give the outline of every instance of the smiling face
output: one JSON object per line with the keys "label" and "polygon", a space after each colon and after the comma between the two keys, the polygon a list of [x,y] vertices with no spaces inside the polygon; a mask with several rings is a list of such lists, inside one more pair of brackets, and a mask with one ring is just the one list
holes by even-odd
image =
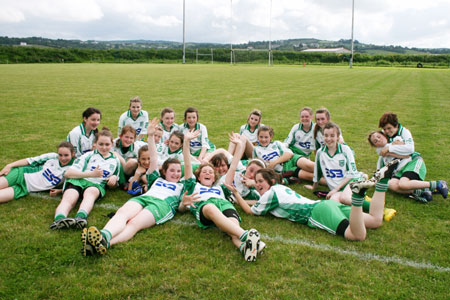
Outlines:
{"label": "smiling face", "polygon": [[251,114],[248,120],[248,123],[251,129],[254,129],[259,123],[260,125],[260,118],[261,120],[260,116],[253,114]]}
{"label": "smiling face", "polygon": [[163,131],[161,130],[157,130],[159,129],[155,130],[154,137],[155,144],[157,144],[161,142],[162,134],[163,136]]}
{"label": "smiling face", "polygon": [[194,128],[196,124],[198,119],[197,114],[196,112],[190,112],[186,113],[186,122],[189,126],[190,128]]}
{"label": "smiling face", "polygon": [[312,116],[307,110],[302,110],[300,114],[300,122],[302,123],[303,127],[307,127],[310,126],[311,122]]}
{"label": "smiling face", "polygon": [[220,161],[217,166],[216,164],[214,167],[215,171],[218,172],[219,175],[222,176],[226,174],[228,170],[228,165],[224,160],[220,160]]}
{"label": "smiling face", "polygon": [[97,113],[92,113],[88,118],[84,117],[83,119],[85,126],[86,132],[88,133],[92,130],[98,129],[97,128],[100,123],[101,116]]}
{"label": "smiling face", "polygon": [[397,133],[398,129],[398,125],[394,127],[393,125],[388,123],[389,124],[386,124],[383,128],[383,130],[387,136],[392,137]]}
{"label": "smiling face", "polygon": [[382,134],[378,132],[374,132],[370,137],[370,140],[373,146],[377,147],[384,147],[388,142],[386,137]]}
{"label": "smiling face", "polygon": [[126,132],[120,136],[120,137],[122,144],[123,147],[128,147],[132,144],[133,144],[135,139],[135,135],[130,131],[128,131]]}
{"label": "smiling face", "polygon": [[144,151],[140,153],[139,158],[139,163],[143,168],[148,169],[150,166],[150,152],[148,151]]}
{"label": "smiling face", "polygon": [[261,146],[265,147],[270,144],[272,137],[270,136],[270,132],[266,130],[262,131],[260,130],[258,133],[258,140]]}
{"label": "smiling face", "polygon": [[255,175],[258,170],[262,169],[262,168],[259,164],[255,163],[251,163],[251,164],[247,166],[244,176],[249,179],[255,179]]}
{"label": "smiling face", "polygon": [[168,112],[164,114],[164,115],[161,119],[161,120],[163,124],[166,128],[167,129],[171,129],[169,128],[173,125],[175,117],[174,114],[174,112]]}
{"label": "smiling face", "polygon": [[258,173],[255,177],[255,187],[259,194],[262,195],[266,192],[271,188],[271,185],[263,178],[262,174]]}
{"label": "smiling face", "polygon": [[131,102],[129,108],[133,118],[136,118],[140,112],[142,107],[140,102]]}
{"label": "smiling face", "polygon": [[339,139],[339,136],[336,128],[332,127],[334,128],[330,128],[324,129],[324,139],[325,143],[329,149],[333,149],[336,148],[337,143]]}
{"label": "smiling face", "polygon": [[171,135],[171,136],[168,143],[169,148],[171,152],[175,152],[176,151],[182,147],[182,143],[180,138],[179,137],[175,135]]}
{"label": "smiling face", "polygon": [[326,125],[325,124],[329,122],[330,121],[327,117],[326,113],[316,113],[316,122],[319,127],[322,128]]}
{"label": "smiling face", "polygon": [[164,173],[165,177],[166,180],[170,182],[177,182],[180,180],[182,172],[181,169],[181,164],[179,163],[170,163]]}
{"label": "smiling face", "polygon": [[112,146],[112,142],[110,137],[106,136],[99,136],[97,141],[95,145],[96,145],[96,148],[101,155],[105,157],[106,156],[108,155]]}
{"label": "smiling face", "polygon": [[203,165],[205,166],[201,166],[201,169],[198,175],[198,180],[202,185],[207,186],[209,187],[213,185],[216,179],[215,177],[215,173],[214,169],[211,166],[207,165]]}
{"label": "smiling face", "polygon": [[58,150],[58,159],[59,161],[61,166],[64,166],[68,164],[71,160],[73,156],[73,154],[69,148],[63,147],[59,147]]}

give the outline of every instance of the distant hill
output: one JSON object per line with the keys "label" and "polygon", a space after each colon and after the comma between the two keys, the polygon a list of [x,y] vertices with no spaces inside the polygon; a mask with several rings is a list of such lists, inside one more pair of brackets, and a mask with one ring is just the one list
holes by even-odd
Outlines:
{"label": "distant hill", "polygon": [[[178,49],[182,48],[182,43],[170,41],[129,40],[119,41],[75,40],[53,39],[38,37],[17,38],[16,37],[0,37],[0,45],[21,46],[43,47],[60,48],[101,49]],[[351,48],[351,40],[342,39],[338,41],[334,41],[320,40],[312,38],[306,38],[302,39],[293,39],[272,41],[272,47],[274,50],[295,51],[299,51],[310,48],[332,48],[343,47],[349,49]],[[382,46],[370,44],[365,44],[355,40],[354,43],[354,51],[360,53],[365,53],[373,55],[380,54],[450,54],[450,48],[411,48],[391,45],[387,46]],[[234,44],[232,48],[239,49],[246,49],[250,47],[254,49],[268,49],[269,41],[252,41],[242,44]],[[230,44],[208,43],[186,43],[186,47],[191,49],[198,48],[228,48]]]}

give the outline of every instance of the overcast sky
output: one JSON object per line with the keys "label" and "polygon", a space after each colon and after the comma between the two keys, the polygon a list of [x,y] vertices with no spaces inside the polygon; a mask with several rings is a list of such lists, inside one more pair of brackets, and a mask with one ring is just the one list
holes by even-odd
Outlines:
{"label": "overcast sky", "polygon": [[[92,40],[129,40],[136,39],[182,41],[183,13],[183,0],[0,0],[0,36],[19,37],[39,36],[49,38]],[[232,0],[232,11],[230,6],[231,0],[186,0],[186,42],[208,42],[229,43],[231,38],[233,43],[242,43],[252,41],[269,40],[270,27],[272,40],[295,38],[314,38],[328,40],[350,39],[351,35],[351,0],[272,0],[272,7],[270,11],[270,0]],[[360,42],[382,45],[398,45],[410,47],[433,48],[450,48],[450,0],[355,0],[355,27],[354,38]]]}

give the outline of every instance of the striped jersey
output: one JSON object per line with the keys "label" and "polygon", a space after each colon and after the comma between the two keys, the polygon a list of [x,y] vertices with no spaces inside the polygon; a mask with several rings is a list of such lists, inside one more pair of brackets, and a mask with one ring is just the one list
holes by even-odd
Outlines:
{"label": "striped jersey", "polygon": [[159,172],[155,170],[151,173],[147,175],[148,187],[148,191],[143,195],[150,196],[163,200],[171,207],[173,212],[175,212],[180,204],[183,188],[183,181],[175,182],[170,182],[164,179],[160,176]]}
{"label": "striped jersey", "polygon": [[[195,128],[195,130],[200,130],[200,135],[196,138],[191,140],[190,143],[190,153],[193,154],[198,151],[202,149],[202,147],[206,147],[206,149],[211,149],[211,145],[215,146],[211,144],[208,138],[208,135],[206,126],[200,123],[196,123]],[[189,130],[189,126],[186,122],[181,127],[183,134],[186,134]]]}
{"label": "striped jersey", "polygon": [[247,124],[245,124],[240,127],[240,135],[244,135],[253,145],[257,145],[258,143],[258,131],[261,126],[265,126],[262,124],[256,125],[256,128],[252,131],[250,130],[250,126]]}
{"label": "striped jersey", "polygon": [[160,141],[162,143],[170,138],[170,136],[173,132],[181,130],[180,129],[179,125],[173,123],[168,131],[166,129],[162,122],[160,122],[160,126],[163,130],[163,134]]}
{"label": "striped jersey", "polygon": [[83,155],[79,158],[77,158],[71,167],[72,168],[81,172],[94,170],[98,165],[103,172],[103,177],[89,177],[84,179],[90,182],[101,185],[105,185],[108,179],[113,175],[119,176],[120,168],[120,161],[110,151],[108,157],[104,157],[97,151],[99,150],[94,150]]}
{"label": "striped jersey", "polygon": [[79,157],[85,153],[92,151],[96,131],[92,130],[87,134],[84,123],[81,123],[80,125],[72,129],[69,133],[66,140],[71,143],[74,147],[75,151],[75,157]]}
{"label": "striped jersey", "polygon": [[[292,151],[288,148],[287,148],[286,144],[279,141],[273,141],[268,145],[264,147],[260,145],[255,146],[253,152],[253,158],[258,158],[263,160],[267,162],[269,162],[276,159],[284,154],[285,152],[292,153]],[[283,168],[282,164],[277,164],[274,169],[274,170],[278,172],[282,172]]]}
{"label": "striped jersey", "polygon": [[315,124],[311,121],[311,126],[309,130],[305,131],[302,123],[295,124],[290,131],[287,138],[286,138],[285,142],[288,146],[294,153],[299,154],[303,156],[309,156],[314,149],[315,151],[315,147],[314,132]]}
{"label": "striped jersey", "polygon": [[128,147],[126,148],[122,147],[122,142],[121,144],[120,138],[116,138],[113,143],[113,147],[110,151],[115,152],[122,156],[125,160],[127,160],[131,158],[138,158],[138,152],[141,147],[145,145],[147,145],[147,143],[143,141],[136,141]]}
{"label": "striped jersey", "polygon": [[136,134],[137,136],[141,134],[147,134],[147,128],[149,123],[149,119],[147,111],[143,110],[141,110],[135,120],[134,118],[133,118],[130,110],[128,110],[121,115],[119,119],[118,128],[118,136],[120,136],[122,129],[125,125],[130,125],[136,130]]}

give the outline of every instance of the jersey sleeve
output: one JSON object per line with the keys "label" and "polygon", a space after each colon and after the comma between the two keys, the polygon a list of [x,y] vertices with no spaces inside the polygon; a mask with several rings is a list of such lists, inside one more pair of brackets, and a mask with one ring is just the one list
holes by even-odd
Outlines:
{"label": "jersey sleeve", "polygon": [[360,175],[358,171],[357,170],[355,161],[353,153],[349,146],[343,145],[343,151],[346,158],[347,164],[346,168],[347,170],[346,177],[349,178],[358,178]]}
{"label": "jersey sleeve", "polygon": [[125,123],[125,119],[127,115],[125,114],[128,112],[126,112],[122,114],[119,119],[118,126],[118,136],[120,136],[122,129],[125,124],[123,123]]}
{"label": "jersey sleeve", "polygon": [[315,183],[319,182],[319,181],[323,176],[321,168],[320,159],[320,155],[321,157],[322,152],[323,151],[319,150],[316,155],[315,160],[314,169],[313,182]]}
{"label": "jersey sleeve", "polygon": [[141,134],[147,134],[147,128],[149,124],[149,120],[148,113],[147,111],[142,110],[143,120],[144,118],[144,124],[142,129],[140,133]]}
{"label": "jersey sleeve", "polygon": [[75,160],[73,164],[70,168],[83,172],[85,169],[89,160],[93,153],[94,152],[88,152],[83,155]]}
{"label": "jersey sleeve", "polygon": [[196,184],[196,179],[194,178],[189,178],[184,181],[184,187],[183,194],[186,190],[187,191],[187,195],[191,195],[194,191]]}
{"label": "jersey sleeve", "polygon": [[52,159],[58,159],[58,154],[56,153],[47,153],[39,156],[27,158],[27,162],[32,166],[38,166],[44,164],[47,160]]}
{"label": "jersey sleeve", "polygon": [[242,135],[245,130],[246,126],[246,124],[245,124],[241,126],[240,129],[240,135]]}
{"label": "jersey sleeve", "polygon": [[200,128],[201,132],[201,143],[202,147],[206,147],[206,149],[210,149],[208,135],[206,126],[202,125]]}
{"label": "jersey sleeve", "polygon": [[287,147],[286,144],[279,141],[276,141],[276,144],[280,152],[280,156],[284,154],[285,153],[289,153],[293,154],[292,150]]}
{"label": "jersey sleeve", "polygon": [[263,195],[261,197],[251,208],[252,213],[256,215],[265,215],[270,211],[274,209],[279,205],[275,192],[271,189],[268,191]]}
{"label": "jersey sleeve", "polygon": [[156,170],[155,170],[151,173],[146,175],[148,184],[148,188],[150,188],[153,184],[160,176],[159,172]]}
{"label": "jersey sleeve", "polygon": [[408,129],[404,128],[403,127],[401,136],[405,144],[403,145],[396,145],[390,144],[389,147],[389,152],[391,152],[400,155],[411,155],[414,151],[414,142],[412,136],[412,135]]}
{"label": "jersey sleeve", "polygon": [[295,143],[295,136],[294,136],[296,131],[298,127],[298,124],[297,124],[293,126],[290,131],[287,138],[285,139],[284,144],[285,142],[288,146],[288,147]]}
{"label": "jersey sleeve", "polygon": [[74,129],[70,131],[66,139],[66,140],[72,144],[74,148],[75,156],[78,157],[82,155],[82,151],[81,146],[79,143],[80,138],[80,134],[75,129],[77,128],[74,128]]}

